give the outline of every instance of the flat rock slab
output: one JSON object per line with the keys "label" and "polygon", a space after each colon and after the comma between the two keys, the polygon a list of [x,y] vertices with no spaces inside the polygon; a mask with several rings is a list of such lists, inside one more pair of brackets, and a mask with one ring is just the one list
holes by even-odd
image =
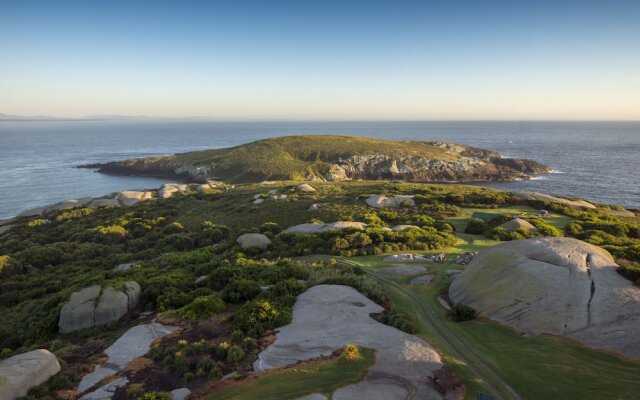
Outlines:
{"label": "flat rock slab", "polygon": [[116,390],[121,387],[125,387],[130,381],[126,378],[122,377],[112,381],[102,386],[95,391],[85,395],[78,400],[111,400],[114,395]]}
{"label": "flat rock slab", "polygon": [[172,391],[170,393],[172,400],[185,400],[191,393],[191,391],[187,388],[180,388]]}
{"label": "flat rock slab", "polygon": [[429,270],[425,267],[419,266],[399,266],[395,267],[385,267],[377,270],[378,273],[389,276],[408,276],[426,273]]}
{"label": "flat rock slab", "polygon": [[149,351],[151,343],[157,339],[167,335],[178,329],[177,327],[165,326],[161,324],[153,322],[153,323],[139,325],[132,328],[126,332],[114,343],[103,352],[109,357],[104,364],[97,366],[93,372],[83,377],[77,390],[81,393],[89,389],[98,383],[103,379],[119,372],[131,361],[136,358],[144,355]]}
{"label": "flat rock slab", "polygon": [[299,398],[295,400],[329,400],[326,396],[318,393],[314,393]]}
{"label": "flat rock slab", "polygon": [[410,284],[414,286],[426,285],[430,283],[434,278],[434,276],[432,275],[423,275],[413,278],[410,283]]}
{"label": "flat rock slab", "polygon": [[333,398],[366,399],[373,392],[372,385],[389,400],[406,399],[407,387],[419,399],[443,399],[442,395],[428,384],[428,378],[443,367],[439,354],[427,343],[421,339],[374,320],[368,315],[384,311],[381,307],[351,287],[339,285],[317,285],[299,295],[293,309],[292,323],[279,329],[275,342],[260,354],[258,359],[254,364],[254,371],[264,371],[276,367],[288,365],[322,356],[328,356],[348,343],[354,343],[363,347],[376,350],[376,362],[370,369],[364,385],[362,382],[342,388],[334,394]]}
{"label": "flat rock slab", "polygon": [[385,257],[383,261],[389,263],[401,263],[422,262],[433,262],[434,260],[426,256],[421,255],[417,254],[395,254],[397,255],[392,255]]}

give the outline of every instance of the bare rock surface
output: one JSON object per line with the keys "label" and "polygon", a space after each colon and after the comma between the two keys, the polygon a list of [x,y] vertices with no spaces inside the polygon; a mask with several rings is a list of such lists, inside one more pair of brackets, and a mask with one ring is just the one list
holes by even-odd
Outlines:
{"label": "bare rock surface", "polygon": [[141,287],[136,281],[129,281],[124,284],[120,290],[112,287],[107,287],[103,289],[98,284],[81,290],[72,294],[69,301],[62,308],[58,325],[61,333],[67,333],[99,325],[107,324],[111,322],[116,321],[122,317],[137,306],[141,293]]}
{"label": "bare rock surface", "polygon": [[97,301],[101,291],[101,288],[98,284],[73,293],[70,298],[69,302],[62,307],[59,322],[59,332],[66,333],[95,326],[95,309]]}
{"label": "bare rock surface", "polygon": [[311,223],[296,225],[288,228],[283,232],[301,234],[312,234],[316,233],[329,231],[333,230],[352,229],[363,230],[366,228],[367,224],[361,222],[347,221],[336,221],[338,222],[329,223],[325,224]]}
{"label": "bare rock surface", "polygon": [[426,273],[428,271],[427,268],[419,266],[398,266],[394,267],[385,267],[377,270],[378,273],[389,276],[408,276]]}
{"label": "bare rock surface", "polygon": [[421,339],[376,321],[368,315],[378,313],[384,309],[351,287],[339,285],[319,285],[311,288],[299,295],[293,309],[292,323],[279,329],[274,343],[261,353],[254,365],[255,371],[263,371],[276,367],[294,364],[298,362],[328,355],[350,342],[376,350],[376,360],[365,381],[344,387],[334,392],[333,399],[369,399],[382,397],[370,397],[376,388],[379,393],[384,393],[384,399],[405,399],[408,388],[416,394],[414,398],[427,399],[440,399],[444,397],[428,383],[428,378],[443,366],[439,355],[430,345]]}
{"label": "bare rock surface", "polygon": [[522,197],[527,200],[538,200],[547,201],[555,203],[562,204],[572,207],[579,207],[584,208],[595,209],[596,206],[582,199],[574,200],[553,196],[547,194],[536,192],[528,192],[525,191],[521,192],[516,192],[516,194]]}
{"label": "bare rock surface", "polygon": [[299,398],[295,400],[329,400],[325,395],[317,393],[313,393]]}
{"label": "bare rock surface", "polygon": [[258,233],[251,233],[247,234],[240,235],[237,239],[237,243],[244,249],[252,247],[257,247],[262,249],[266,249],[271,243],[271,241],[266,235]]}
{"label": "bare rock surface", "polygon": [[415,225],[397,225],[391,228],[391,230],[397,232],[412,229],[419,229],[421,228]]}
{"label": "bare rock surface", "polygon": [[139,202],[153,199],[153,191],[122,191],[117,194],[116,197],[123,205],[128,206],[133,205]]}
{"label": "bare rock surface", "polygon": [[302,184],[301,184],[296,187],[296,190],[300,192],[315,192],[316,190],[315,188],[310,185],[306,183]]}
{"label": "bare rock surface", "polygon": [[430,283],[434,278],[434,276],[432,275],[424,275],[413,278],[410,283],[411,285],[416,286],[426,285]]}
{"label": "bare rock surface", "polygon": [[191,391],[187,388],[180,388],[178,389],[172,390],[170,393],[172,400],[186,400],[187,398],[191,393]]}
{"label": "bare rock surface", "polygon": [[460,302],[476,308],[481,315],[514,327],[526,333],[537,334],[545,333],[572,337],[592,347],[609,349],[633,356],[640,356],[640,289],[616,272],[616,265],[611,255],[603,249],[576,239],[555,237],[513,241],[500,244],[483,251],[477,255],[451,285],[449,295],[454,303]]}
{"label": "bare rock surface", "polygon": [[402,254],[398,254],[392,255],[385,257],[383,261],[389,263],[401,263],[422,262],[433,262],[434,260],[430,257],[418,254],[412,254],[404,253]]}
{"label": "bare rock surface", "polygon": [[[147,324],[137,325],[126,332],[115,342],[103,352],[109,357],[104,364],[99,365],[89,374],[83,377],[79,384],[78,391],[82,393],[90,389],[104,379],[121,371],[130,362],[134,359],[143,356],[149,351],[151,343],[157,339],[167,335],[178,329],[177,327],[165,326],[155,322]],[[86,397],[93,400],[96,397]]]}
{"label": "bare rock surface", "polygon": [[121,387],[126,387],[130,381],[126,378],[122,377],[107,383],[96,390],[81,397],[79,400],[111,400],[114,395],[116,390]]}
{"label": "bare rock surface", "polygon": [[158,197],[165,199],[172,197],[176,194],[185,192],[189,190],[189,186],[186,184],[182,184],[168,183],[162,185],[158,190]]}
{"label": "bare rock surface", "polygon": [[413,199],[414,195],[397,195],[392,197],[388,197],[384,195],[372,195],[366,199],[366,203],[371,207],[382,209],[385,208],[395,208],[401,206],[402,204],[406,204],[411,206],[415,206],[415,202]]}
{"label": "bare rock surface", "polygon": [[501,225],[499,227],[511,232],[515,232],[516,231],[521,230],[529,232],[538,232],[537,228],[527,221],[516,217],[509,221],[508,221]]}
{"label": "bare rock surface", "polygon": [[61,369],[56,357],[50,351],[43,349],[39,349],[10,357],[0,362],[0,400],[13,400],[26,395],[31,388],[39,385],[58,373]]}

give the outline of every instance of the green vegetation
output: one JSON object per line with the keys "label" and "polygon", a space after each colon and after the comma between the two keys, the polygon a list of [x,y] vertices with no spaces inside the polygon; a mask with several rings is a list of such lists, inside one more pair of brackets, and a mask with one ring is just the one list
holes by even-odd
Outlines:
{"label": "green vegetation", "polygon": [[268,400],[281,400],[294,399],[312,393],[320,393],[329,394],[338,388],[359,381],[364,378],[369,368],[374,362],[374,351],[366,348],[358,348],[359,356],[344,362],[344,358],[336,358],[329,360],[314,361],[293,367],[260,374],[254,379],[250,379],[222,386],[206,399],[227,400],[259,399]]}
{"label": "green vegetation", "polygon": [[468,321],[473,319],[476,317],[477,311],[472,307],[468,306],[464,304],[459,303],[452,306],[451,307],[447,314],[448,317],[451,321],[458,322]]}
{"label": "green vegetation", "polygon": [[[403,142],[357,137],[316,135],[288,136],[257,141],[231,148],[207,150],[166,157],[154,157],[143,159],[140,163],[146,165],[155,164],[157,170],[162,172],[165,165],[178,163],[196,166],[215,166],[215,175],[227,183],[258,182],[265,180],[304,180],[309,176],[323,176],[329,172],[331,167],[338,159],[358,155],[373,154],[423,156],[430,159],[455,159],[459,156],[445,152],[442,148],[422,142]],[[137,161],[133,160],[123,164],[136,166]]]}
{"label": "green vegetation", "polygon": [[[33,398],[50,396],[53,391],[74,387],[85,370],[116,337],[137,321],[124,321],[67,335],[56,332],[60,309],[73,292],[94,284],[117,286],[132,279],[142,286],[141,309],[159,312],[161,317],[185,326],[184,336],[163,342],[149,353],[156,371],[184,384],[203,384],[234,371],[245,377],[256,357],[262,335],[289,322],[296,296],[315,284],[339,284],[352,286],[385,308],[378,320],[406,332],[419,334],[443,352],[447,365],[466,385],[468,398],[491,387],[508,399],[510,390],[495,377],[499,375],[524,398],[575,398],[573,392],[592,399],[604,392],[614,398],[632,398],[638,392],[639,363],[587,349],[568,340],[546,337],[520,337],[507,328],[482,320],[453,323],[435,298],[446,291],[450,281],[443,272],[448,268],[462,268],[452,262],[427,264],[436,279],[425,288],[408,287],[408,278],[378,280],[369,273],[381,267],[384,254],[406,251],[433,254],[445,252],[449,260],[462,253],[476,250],[515,238],[491,234],[499,223],[518,216],[532,223],[542,235],[569,235],[604,247],[619,258],[620,274],[637,283],[640,272],[640,233],[638,219],[608,215],[609,209],[579,210],[557,205],[523,200],[504,192],[482,187],[375,182],[312,183],[317,190],[312,193],[295,192],[296,182],[282,182],[269,186],[252,184],[146,202],[127,208],[74,209],[52,212],[37,218],[17,218],[11,231],[0,238],[0,358],[37,348],[50,348],[63,361],[63,372],[32,392]],[[263,393],[268,398],[288,398],[316,391],[327,393],[334,388],[363,377],[374,353],[363,350],[363,357],[352,363],[322,361],[266,374],[258,378],[222,386],[212,396],[233,399],[240,393]],[[347,230],[307,235],[282,234],[287,227],[301,223],[341,221],[366,222],[366,230]],[[373,193],[414,195],[416,204],[381,210],[366,206],[365,199]],[[273,242],[267,249],[240,249],[235,240],[240,234],[259,232],[268,236]],[[252,204],[255,195],[275,189],[290,196],[284,201],[265,200],[262,204]],[[455,319],[465,320],[471,313],[455,305]],[[418,228],[397,232],[387,229],[396,225],[414,225]],[[115,271],[114,266],[127,262],[134,263],[129,271]],[[464,345],[447,339],[446,332],[453,332]],[[317,211],[308,211],[310,204],[324,204]],[[584,389],[602,386],[588,397]],[[538,216],[541,208],[551,211],[550,216]],[[207,278],[195,284],[200,275]]]}

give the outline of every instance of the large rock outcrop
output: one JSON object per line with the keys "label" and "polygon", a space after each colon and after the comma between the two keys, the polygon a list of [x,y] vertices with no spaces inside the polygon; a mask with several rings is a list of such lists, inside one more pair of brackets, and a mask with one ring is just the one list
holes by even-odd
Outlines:
{"label": "large rock outcrop", "polygon": [[361,222],[347,221],[336,221],[336,222],[324,224],[325,223],[309,223],[292,226],[284,230],[285,233],[306,234],[312,234],[336,230],[350,229],[363,230],[367,227],[367,224]]}
{"label": "large rock outcrop", "polygon": [[72,294],[69,301],[62,308],[58,325],[61,333],[67,333],[116,321],[135,308],[139,302],[141,291],[140,285],[134,281],[128,281],[119,289],[108,287],[102,288],[98,285],[85,288]]}
{"label": "large rock outcrop", "polygon": [[616,272],[616,264],[608,252],[596,246],[571,238],[536,238],[502,243],[478,253],[451,285],[449,295],[453,302],[467,304],[477,309],[481,315],[531,334],[547,333],[575,338],[592,347],[609,349],[633,356],[640,356],[640,289]]}
{"label": "large rock outcrop", "polygon": [[44,349],[40,349],[13,356],[0,362],[0,400],[13,400],[26,395],[31,388],[41,384],[47,380],[52,376],[60,372],[61,368],[54,354]]}

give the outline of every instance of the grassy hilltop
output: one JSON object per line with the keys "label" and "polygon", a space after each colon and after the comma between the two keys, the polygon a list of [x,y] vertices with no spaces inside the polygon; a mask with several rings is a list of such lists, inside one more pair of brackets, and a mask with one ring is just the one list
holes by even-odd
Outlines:
{"label": "grassy hilltop", "polygon": [[435,142],[411,141],[393,141],[360,137],[321,135],[279,137],[261,140],[230,148],[200,151],[161,157],[153,157],[86,166],[98,168],[100,172],[125,175],[146,175],[185,179],[192,181],[215,179],[233,183],[259,182],[265,180],[299,180],[398,179],[427,182],[446,181],[457,181],[461,182],[524,179],[526,174],[548,172],[548,168],[538,163],[522,160],[502,159],[498,153],[463,145]]}

